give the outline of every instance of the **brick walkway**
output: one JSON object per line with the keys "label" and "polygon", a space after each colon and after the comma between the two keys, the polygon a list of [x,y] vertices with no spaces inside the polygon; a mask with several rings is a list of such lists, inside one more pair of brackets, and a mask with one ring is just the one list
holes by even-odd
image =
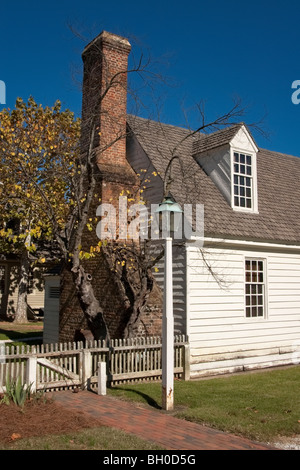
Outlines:
{"label": "brick walkway", "polygon": [[95,393],[87,391],[80,391],[78,394],[71,391],[63,391],[54,393],[55,402],[67,407],[79,411],[87,413],[100,420],[102,425],[118,428],[130,433],[135,434],[141,438],[157,443],[168,450],[271,450],[271,447],[229,434],[218,431],[198,424],[178,419],[167,413],[147,406],[130,403],[108,396],[99,396]]}

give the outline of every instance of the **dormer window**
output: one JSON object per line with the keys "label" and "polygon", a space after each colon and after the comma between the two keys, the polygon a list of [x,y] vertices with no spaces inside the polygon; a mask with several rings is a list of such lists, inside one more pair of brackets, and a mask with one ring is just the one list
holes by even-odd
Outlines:
{"label": "dormer window", "polygon": [[233,203],[234,207],[252,209],[253,207],[253,186],[252,155],[234,152],[233,165]]}
{"label": "dormer window", "polygon": [[231,159],[232,163],[231,168],[231,204],[233,209],[237,211],[258,213],[257,200],[257,186],[256,163],[256,152],[251,152],[243,151],[232,148],[231,151]]}
{"label": "dormer window", "polygon": [[193,156],[205,172],[215,184],[230,206],[234,211],[258,214],[257,168],[257,159],[258,149],[250,133],[245,125],[241,123],[205,136],[201,135],[197,141],[193,143]]}

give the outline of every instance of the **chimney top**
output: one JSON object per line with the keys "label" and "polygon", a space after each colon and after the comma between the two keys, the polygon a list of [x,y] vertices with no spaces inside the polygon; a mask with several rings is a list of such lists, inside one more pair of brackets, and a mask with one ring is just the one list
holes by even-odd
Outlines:
{"label": "chimney top", "polygon": [[124,51],[130,52],[131,48],[129,41],[125,38],[112,33],[106,31],[102,31],[99,35],[90,42],[84,49],[82,55],[84,55],[90,50],[92,46],[101,46],[102,44]]}

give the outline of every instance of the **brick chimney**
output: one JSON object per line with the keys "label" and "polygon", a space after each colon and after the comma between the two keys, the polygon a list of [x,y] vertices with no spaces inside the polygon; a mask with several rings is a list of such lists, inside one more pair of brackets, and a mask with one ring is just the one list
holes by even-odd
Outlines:
{"label": "brick chimney", "polygon": [[85,47],[82,55],[84,66],[82,109],[83,135],[82,146],[83,152],[87,151],[89,143],[91,126],[96,123],[97,127],[94,144],[97,154],[97,160],[99,168],[105,170],[112,166],[121,167],[127,167],[126,154],[126,117],[127,95],[127,79],[128,57],[131,47],[128,40],[119,36],[104,31]]}
{"label": "brick chimney", "polygon": [[[99,203],[110,203],[114,205],[116,210],[116,243],[124,244],[124,219],[121,231],[119,225],[119,196],[124,193],[130,201],[138,202],[139,198],[140,180],[127,160],[126,155],[126,125],[127,79],[128,57],[131,47],[127,39],[104,31],[85,47],[82,55],[84,67],[82,107],[82,129],[81,152],[83,156],[88,151],[90,144],[91,128],[97,127],[93,143],[93,149],[96,155],[98,170],[96,177],[95,196],[90,207],[90,216],[94,221]],[[123,336],[124,326],[128,320],[128,300],[124,298],[124,294],[114,276],[111,267],[101,251],[99,255],[86,261],[88,272],[92,273],[95,296],[99,299],[112,338],[119,338]],[[80,330],[87,328],[85,317],[80,304],[74,292],[70,273],[64,269],[61,280],[60,315],[60,341],[73,341]],[[140,325],[145,325],[149,334],[157,334],[160,327],[160,309],[158,313],[156,306],[160,300],[159,296],[159,301],[155,300],[155,307],[145,313]],[[83,250],[88,250],[99,243],[96,230],[86,230],[83,242]]]}
{"label": "brick chimney", "polygon": [[90,144],[91,128],[96,125],[96,131],[93,146],[96,153],[97,165],[99,170],[97,188],[102,203],[114,203],[117,213],[117,218],[119,217],[118,208],[119,197],[122,193],[138,201],[140,183],[139,179],[126,158],[126,137],[127,129],[126,125],[127,109],[127,81],[128,57],[131,47],[127,39],[104,31],[85,47],[82,55],[84,66],[82,109],[82,135],[81,148],[83,155],[88,149]]}

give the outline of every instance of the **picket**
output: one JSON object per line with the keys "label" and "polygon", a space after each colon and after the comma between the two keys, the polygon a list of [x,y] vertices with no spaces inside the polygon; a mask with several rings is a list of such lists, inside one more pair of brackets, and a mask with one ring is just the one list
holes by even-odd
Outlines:
{"label": "picket", "polygon": [[[22,383],[32,382],[33,370],[36,377],[32,388],[39,390],[45,390],[62,389],[76,387],[97,387],[99,363],[106,363],[107,377],[107,383],[111,385],[129,382],[161,379],[162,341],[160,337],[148,337],[146,338],[114,339],[109,342],[101,341],[82,342],[72,343],[49,344],[34,346],[7,346],[1,350],[0,365],[0,392],[4,391],[7,380],[14,381],[20,377]],[[189,356],[187,352],[189,347],[187,338],[182,335],[174,338],[174,375],[188,381],[189,377]]]}

